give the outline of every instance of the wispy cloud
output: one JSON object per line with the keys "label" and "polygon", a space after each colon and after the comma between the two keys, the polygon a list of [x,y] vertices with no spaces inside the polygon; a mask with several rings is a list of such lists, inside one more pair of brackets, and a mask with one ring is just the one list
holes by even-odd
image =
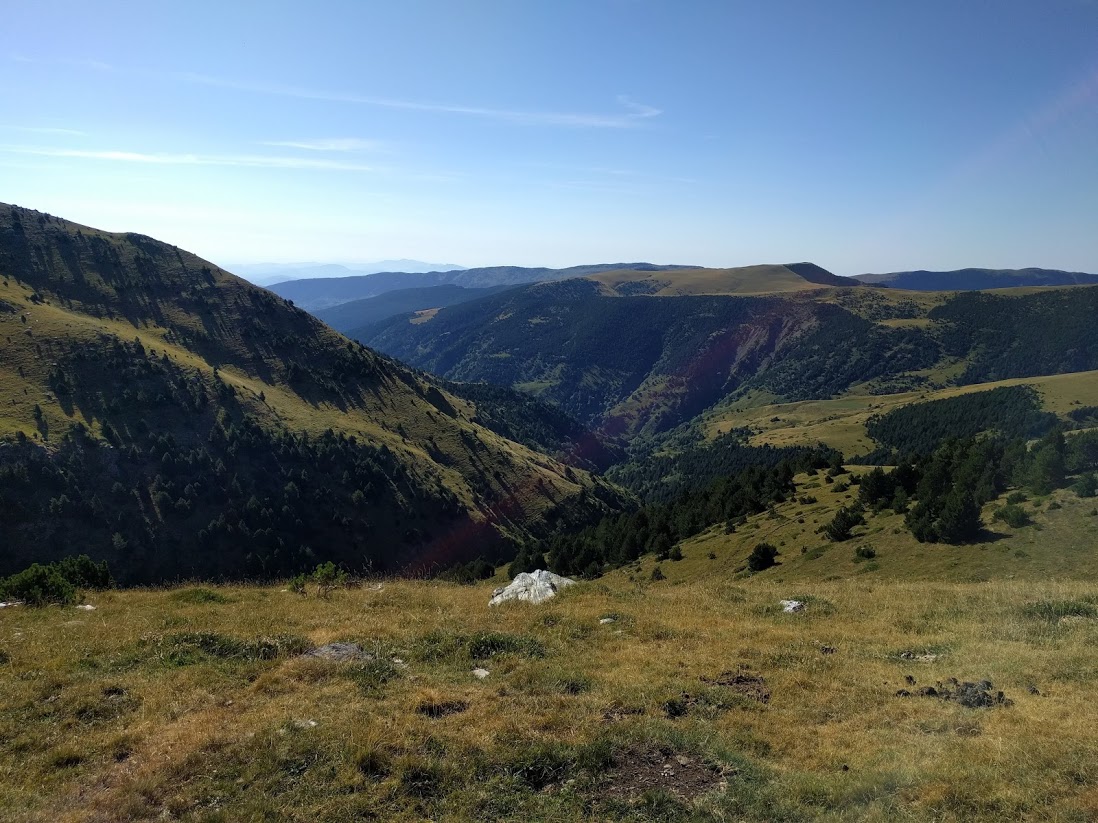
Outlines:
{"label": "wispy cloud", "polygon": [[51,147],[20,146],[0,145],[0,152],[34,156],[98,160],[151,165],[202,166],[219,166],[336,171],[371,172],[379,171],[376,167],[361,164],[314,158],[255,155],[207,155],[184,153],[152,153],[123,151],[70,149]]}
{"label": "wispy cloud", "polygon": [[359,138],[321,138],[317,139],[288,140],[274,141],[263,141],[261,145],[275,147],[292,148],[310,151],[327,152],[343,152],[376,151],[383,148],[383,144],[379,141],[368,140]]}
{"label": "wispy cloud", "polygon": [[191,73],[182,73],[177,76],[188,82],[251,93],[415,111],[462,115],[498,120],[522,125],[579,128],[632,128],[662,113],[660,109],[638,103],[625,96],[619,96],[617,102],[624,112],[607,114],[519,110],[416,101],[306,88],[306,87],[243,82]]}
{"label": "wispy cloud", "polygon": [[65,128],[28,126],[8,125],[0,124],[0,129],[25,133],[45,134],[65,136],[86,136],[85,132],[77,130]]}

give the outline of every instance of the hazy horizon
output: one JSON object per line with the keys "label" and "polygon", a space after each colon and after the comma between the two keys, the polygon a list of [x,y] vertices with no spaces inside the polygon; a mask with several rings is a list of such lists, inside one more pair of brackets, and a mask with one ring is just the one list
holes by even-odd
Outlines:
{"label": "hazy horizon", "polygon": [[12,6],[0,35],[0,199],[105,229],[146,233],[215,261],[271,262],[413,259],[472,267],[503,265],[563,267],[605,261],[685,262],[721,267],[809,260],[841,275],[920,269],[1039,267],[1098,272],[1098,61],[1093,50],[1098,4],[1084,0],[895,4],[784,2],[753,8],[705,3],[676,6],[633,0],[536,5],[489,2],[313,5],[227,6],[203,0],[180,9],[117,2],[105,10],[74,2]]}

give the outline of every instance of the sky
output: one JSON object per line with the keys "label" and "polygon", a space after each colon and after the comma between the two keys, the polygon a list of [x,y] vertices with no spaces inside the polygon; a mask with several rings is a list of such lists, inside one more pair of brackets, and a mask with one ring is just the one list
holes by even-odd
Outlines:
{"label": "sky", "polygon": [[216,262],[352,262],[404,257],[460,265],[563,265],[642,261],[720,266],[811,261],[840,274],[919,269],[1038,266],[1098,272],[1098,0],[810,0],[649,2],[645,0],[414,0],[327,2],[5,2],[0,37],[0,199],[104,229],[140,232],[188,249]]}

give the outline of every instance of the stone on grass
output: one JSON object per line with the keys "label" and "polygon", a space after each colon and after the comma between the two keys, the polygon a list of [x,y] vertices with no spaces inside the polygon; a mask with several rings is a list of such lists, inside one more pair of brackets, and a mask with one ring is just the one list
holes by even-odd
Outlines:
{"label": "stone on grass", "polygon": [[603,625],[610,624],[615,622],[615,618],[611,617],[604,617],[599,620],[599,623]]}
{"label": "stone on grass", "polygon": [[88,611],[94,611],[97,607],[93,605],[87,604],[83,604],[81,605],[77,605],[75,608],[79,610]]}
{"label": "stone on grass", "polygon": [[800,612],[804,610],[806,605],[804,602],[795,600],[781,600],[780,603],[783,612],[790,613]]}
{"label": "stone on grass", "polygon": [[490,675],[489,671],[483,668],[473,668],[472,672],[473,676],[477,678],[482,680],[486,678]]}
{"label": "stone on grass", "polygon": [[373,656],[356,643],[336,642],[321,646],[304,653],[303,657],[323,660],[331,662],[344,662],[360,660],[372,660]]}
{"label": "stone on grass", "polygon": [[532,573],[519,573],[508,586],[496,589],[489,603],[490,607],[505,602],[515,600],[537,604],[554,597],[558,590],[574,584],[576,581],[545,570],[537,570]]}

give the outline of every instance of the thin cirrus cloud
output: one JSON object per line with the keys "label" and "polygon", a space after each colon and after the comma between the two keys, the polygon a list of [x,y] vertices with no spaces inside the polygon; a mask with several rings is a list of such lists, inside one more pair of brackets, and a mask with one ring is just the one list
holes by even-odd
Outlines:
{"label": "thin cirrus cloud", "polygon": [[242,82],[191,73],[180,73],[178,77],[187,82],[251,93],[415,111],[472,116],[524,125],[587,128],[625,129],[635,127],[661,114],[663,110],[636,102],[627,96],[618,96],[617,103],[625,112],[611,114],[518,110],[415,101],[313,89],[303,87]]}
{"label": "thin cirrus cloud", "polygon": [[0,129],[25,133],[57,135],[60,136],[86,136],[85,132],[78,130],[66,128],[31,126],[9,125],[0,125]]}
{"label": "thin cirrus cloud", "polygon": [[154,165],[197,166],[222,166],[285,169],[367,172],[380,171],[375,167],[362,164],[315,158],[251,155],[207,155],[184,153],[151,153],[126,151],[70,149],[51,147],[17,146],[0,146],[0,152],[43,157],[83,159]]}
{"label": "thin cirrus cloud", "polygon": [[377,151],[384,147],[380,141],[376,141],[357,138],[321,138],[314,139],[263,141],[261,145],[274,147],[299,149],[308,151],[327,152],[344,152]]}

